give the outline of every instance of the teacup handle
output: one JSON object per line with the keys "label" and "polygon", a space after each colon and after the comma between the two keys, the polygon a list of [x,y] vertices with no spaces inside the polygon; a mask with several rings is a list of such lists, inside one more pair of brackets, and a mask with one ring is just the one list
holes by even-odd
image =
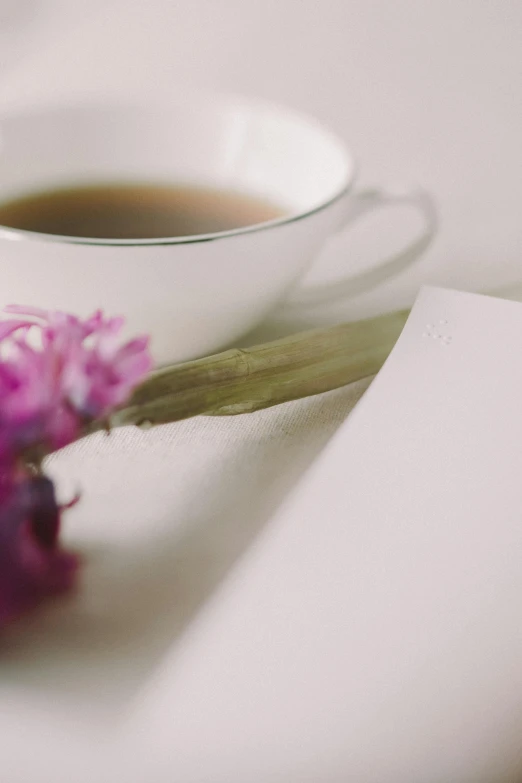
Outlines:
{"label": "teacup handle", "polygon": [[429,245],[436,232],[438,223],[435,205],[432,198],[426,191],[419,189],[404,191],[392,191],[373,189],[354,194],[350,200],[350,210],[348,216],[344,218],[340,231],[344,231],[346,227],[365,215],[378,209],[394,205],[407,205],[419,210],[424,222],[424,227],[406,248],[384,259],[367,271],[343,278],[334,282],[301,286],[294,290],[287,301],[288,305],[298,307],[320,305],[355,296],[376,286],[385,280],[398,274],[413,264]]}

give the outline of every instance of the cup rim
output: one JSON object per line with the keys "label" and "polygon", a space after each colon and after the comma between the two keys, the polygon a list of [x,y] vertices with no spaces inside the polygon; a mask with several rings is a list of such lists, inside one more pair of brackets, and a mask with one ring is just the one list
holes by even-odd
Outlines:
{"label": "cup rim", "polygon": [[[236,93],[208,92],[195,90],[189,93],[181,93],[178,100],[228,103],[237,102],[253,109],[268,109],[290,118],[313,126],[336,144],[345,156],[347,173],[345,182],[328,199],[309,209],[294,212],[275,219],[233,229],[203,234],[170,237],[134,238],[114,238],[80,237],[47,233],[15,228],[0,224],[0,240],[43,242],[56,244],[111,247],[162,246],[206,243],[243,235],[254,234],[298,222],[326,210],[344,197],[351,189],[356,176],[357,164],[351,151],[343,139],[312,115],[277,102],[244,96]],[[4,113],[1,119],[13,118],[38,114],[43,112],[64,109],[96,110],[123,109],[142,111],[165,110],[165,104],[152,101],[123,100],[119,99],[90,102],[69,101],[46,103],[30,108]]]}

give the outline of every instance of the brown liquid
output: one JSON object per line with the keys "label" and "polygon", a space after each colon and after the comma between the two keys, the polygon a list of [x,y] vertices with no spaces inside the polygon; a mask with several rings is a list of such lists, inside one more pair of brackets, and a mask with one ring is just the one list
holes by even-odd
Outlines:
{"label": "brown liquid", "polygon": [[219,232],[257,224],[281,217],[285,214],[283,210],[262,198],[231,191],[206,188],[156,184],[101,184],[63,188],[38,192],[0,204],[0,225],[42,233],[76,237],[111,239],[138,239],[189,236]]}

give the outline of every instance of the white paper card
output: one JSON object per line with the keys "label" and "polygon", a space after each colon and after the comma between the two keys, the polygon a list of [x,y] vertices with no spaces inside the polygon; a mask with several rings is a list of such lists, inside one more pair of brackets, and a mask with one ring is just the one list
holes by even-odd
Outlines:
{"label": "white paper card", "polygon": [[423,290],[393,354],[373,385],[261,538],[208,607],[136,711],[134,729],[147,753],[149,780],[169,781],[168,770],[180,769],[179,780],[220,783],[315,782],[446,783],[515,780],[522,735],[522,306],[516,303],[438,289]]}

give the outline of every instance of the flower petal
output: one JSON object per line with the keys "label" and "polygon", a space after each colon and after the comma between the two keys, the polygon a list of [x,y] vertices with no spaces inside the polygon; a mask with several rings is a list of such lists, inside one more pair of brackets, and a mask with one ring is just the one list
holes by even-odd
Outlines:
{"label": "flower petal", "polygon": [[46,321],[49,319],[50,311],[38,307],[12,304],[4,307],[4,312],[8,313],[24,315]]}
{"label": "flower petal", "polygon": [[56,504],[53,483],[45,477],[22,476],[14,479],[9,485],[5,479],[0,488],[0,627],[36,605],[48,597],[69,589],[74,586],[79,563],[77,555],[61,550],[58,540],[61,512],[61,508]]}
{"label": "flower petal", "polygon": [[19,320],[13,320],[9,319],[11,320],[0,321],[0,342],[18,330],[24,328],[28,328],[32,326],[31,322]]}

